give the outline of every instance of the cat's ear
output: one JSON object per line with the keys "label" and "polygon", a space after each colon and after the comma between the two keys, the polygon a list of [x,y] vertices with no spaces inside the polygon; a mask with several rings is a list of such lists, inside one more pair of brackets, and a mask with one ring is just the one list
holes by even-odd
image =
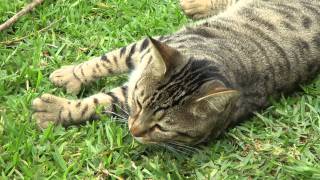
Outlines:
{"label": "cat's ear", "polygon": [[152,48],[153,60],[152,64],[154,72],[155,73],[160,76],[162,76],[164,75],[172,69],[175,65],[180,56],[180,53],[175,49],[165,44],[150,37],[149,38],[154,48]]}
{"label": "cat's ear", "polygon": [[239,91],[227,88],[225,86],[222,82],[218,81],[212,81],[207,83],[206,83],[201,87],[200,92],[201,95],[195,101],[193,105],[193,111],[198,114],[207,115],[208,112],[212,112],[214,111],[218,113],[225,111],[225,110],[230,104],[234,104],[238,99],[240,95]]}

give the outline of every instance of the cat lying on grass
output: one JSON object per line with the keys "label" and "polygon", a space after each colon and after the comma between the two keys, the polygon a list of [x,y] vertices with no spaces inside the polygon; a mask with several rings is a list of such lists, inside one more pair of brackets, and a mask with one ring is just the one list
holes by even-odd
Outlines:
{"label": "cat lying on grass", "polygon": [[182,0],[181,4],[185,11],[195,18],[213,14],[211,10],[219,13],[222,9],[228,9],[219,15],[206,18],[193,25],[189,25],[170,35],[146,38],[122,48],[112,51],[83,63],[76,65],[65,66],[51,74],[50,79],[55,85],[66,88],[69,93],[77,94],[82,86],[102,77],[122,73],[131,72],[127,83],[106,93],[102,92],[83,99],[71,100],[49,94],[45,94],[34,100],[32,104],[34,111],[33,116],[40,128],[46,128],[49,123],[68,125],[75,124],[89,120],[94,116],[98,106],[103,106],[114,111],[121,109],[129,113],[128,122],[129,129],[134,138],[143,143],[167,143],[171,142],[194,145],[208,139],[216,137],[232,124],[239,122],[256,111],[266,108],[269,104],[266,98],[293,91],[299,84],[310,80],[318,74],[320,66],[320,0],[243,0],[236,3],[232,0],[220,6],[214,6],[217,1],[213,1],[212,7],[220,7],[206,10],[208,12],[191,11],[191,5]]}

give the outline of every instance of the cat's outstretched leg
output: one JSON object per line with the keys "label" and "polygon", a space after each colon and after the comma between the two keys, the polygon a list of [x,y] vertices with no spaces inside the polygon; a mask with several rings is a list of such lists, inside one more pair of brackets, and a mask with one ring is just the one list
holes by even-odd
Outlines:
{"label": "cat's outstretched leg", "polygon": [[201,19],[210,16],[216,15],[221,12],[225,10],[229,7],[236,3],[237,0],[180,0],[180,4],[182,8],[186,15],[194,19]]}
{"label": "cat's outstretched leg", "polygon": [[106,108],[115,106],[125,108],[126,106],[127,86],[123,86],[111,90],[110,92],[105,93],[101,93],[79,100],[70,100],[65,98],[59,97],[49,94],[44,94],[32,102],[32,107],[34,111],[33,118],[36,119],[37,125],[41,128],[46,128],[50,123],[57,124],[61,124],[65,126],[74,124],[78,124],[91,119],[96,113],[96,108],[99,106],[103,106]]}
{"label": "cat's outstretched leg", "polygon": [[100,57],[93,58],[90,60],[80,64],[76,65],[63,66],[62,68],[55,71],[50,75],[50,80],[57,86],[66,88],[68,93],[72,93],[75,94],[79,93],[81,86],[89,83],[93,81],[102,77],[115,74],[124,73],[135,68],[140,62],[142,56],[150,51],[150,40],[151,39],[147,38],[142,40],[119,49],[110,52],[105,54]]}

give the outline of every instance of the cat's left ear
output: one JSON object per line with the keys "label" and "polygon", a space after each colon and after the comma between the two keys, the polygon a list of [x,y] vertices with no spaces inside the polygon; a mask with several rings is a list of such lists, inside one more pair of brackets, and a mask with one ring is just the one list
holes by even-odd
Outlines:
{"label": "cat's left ear", "polygon": [[152,63],[153,67],[152,67],[156,74],[156,75],[161,76],[165,75],[168,72],[173,68],[176,66],[178,60],[181,56],[181,54],[175,49],[161,42],[150,37],[149,38],[154,48],[152,48],[152,52],[154,57]]}
{"label": "cat's left ear", "polygon": [[240,95],[239,91],[227,88],[225,86],[222,82],[218,81],[213,81],[211,82],[205,83],[201,89],[201,95],[195,101],[193,105],[193,109],[194,113],[200,114],[207,115],[208,112],[212,112],[214,111],[218,113],[220,113],[224,111],[228,106],[228,105],[233,104],[237,101]]}

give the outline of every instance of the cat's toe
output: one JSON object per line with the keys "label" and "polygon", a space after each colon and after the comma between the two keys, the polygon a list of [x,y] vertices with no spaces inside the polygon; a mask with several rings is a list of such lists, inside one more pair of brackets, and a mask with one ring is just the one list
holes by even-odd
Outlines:
{"label": "cat's toe", "polygon": [[32,116],[36,121],[39,128],[46,128],[49,124],[50,122],[54,124],[60,123],[59,122],[61,118],[60,116],[64,106],[61,98],[55,96],[50,94],[45,94],[40,97],[33,100],[32,104],[32,108],[34,112]]}
{"label": "cat's toe", "polygon": [[58,117],[54,114],[47,112],[35,112],[32,116],[32,118],[36,120],[36,122],[37,126],[41,129],[44,129],[48,127],[50,123],[55,124],[59,123],[58,122]]}
{"label": "cat's toe", "polygon": [[49,78],[52,83],[57,86],[66,88],[67,92],[70,93],[74,94],[78,94],[81,88],[82,82],[76,77],[75,76],[73,70],[74,70],[74,66],[63,66],[62,68],[55,71],[51,74]]}
{"label": "cat's toe", "polygon": [[190,17],[194,19],[199,19],[208,16],[211,7],[210,0],[180,0],[180,5],[185,14]]}
{"label": "cat's toe", "polygon": [[58,97],[51,94],[44,94],[42,95],[41,95],[40,99],[45,102],[48,103],[55,103],[59,101],[60,100],[62,99]]}
{"label": "cat's toe", "polygon": [[62,86],[67,82],[69,81],[68,78],[69,80],[68,75],[69,77],[68,73],[71,73],[65,70],[67,69],[62,69],[64,68],[60,69],[59,69],[50,74],[49,78],[52,83],[57,86]]}
{"label": "cat's toe", "polygon": [[67,93],[71,94],[76,95],[80,92],[81,88],[81,84],[79,84],[79,83],[75,81],[70,81],[72,82],[67,83],[65,87],[66,87]]}
{"label": "cat's toe", "polygon": [[184,10],[189,9],[196,8],[197,6],[196,0],[180,0],[180,5]]}
{"label": "cat's toe", "polygon": [[32,105],[31,105],[33,110],[36,111],[44,111],[47,109],[45,108],[44,107],[42,101],[40,98],[37,98],[32,101]]}
{"label": "cat's toe", "polygon": [[208,15],[206,14],[197,14],[193,16],[193,19],[202,19],[206,17],[208,17]]}
{"label": "cat's toe", "polygon": [[197,12],[195,11],[197,7],[196,8],[196,3],[192,0],[180,0],[180,5],[182,9],[186,15],[191,17]]}

